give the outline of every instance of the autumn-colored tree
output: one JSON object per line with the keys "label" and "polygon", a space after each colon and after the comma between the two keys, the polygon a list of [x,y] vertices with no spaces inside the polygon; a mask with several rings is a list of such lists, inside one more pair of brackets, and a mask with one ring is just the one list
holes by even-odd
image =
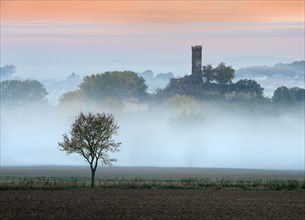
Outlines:
{"label": "autumn-colored tree", "polygon": [[200,109],[200,104],[197,100],[190,96],[176,94],[176,95],[173,96],[168,98],[165,102],[165,106],[170,109],[175,111],[180,114],[184,112],[185,113],[190,113],[198,111],[199,107]]}
{"label": "autumn-colored tree", "polygon": [[100,114],[101,113],[94,114],[90,112],[86,113],[81,112],[76,118],[74,122],[71,127],[70,136],[66,134],[63,135],[63,142],[58,143],[60,150],[64,151],[68,154],[75,153],[79,154],[84,157],[86,161],[90,164],[91,174],[91,187],[94,187],[95,174],[98,164],[100,160],[106,165],[110,165],[117,160],[114,158],[110,158],[108,152],[112,153],[117,152],[119,147],[121,143],[114,140],[113,136],[117,134],[119,127],[115,121],[113,115],[104,113]]}
{"label": "autumn-colored tree", "polygon": [[79,103],[77,104],[84,102],[84,96],[82,91],[80,90],[76,90],[74,91],[70,91],[65,93],[61,96],[60,97],[59,99],[60,105],[70,105],[75,103]]}

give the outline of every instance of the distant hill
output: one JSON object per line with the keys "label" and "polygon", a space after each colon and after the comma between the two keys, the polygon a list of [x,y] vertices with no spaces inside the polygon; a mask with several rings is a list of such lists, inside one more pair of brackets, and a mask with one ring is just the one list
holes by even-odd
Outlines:
{"label": "distant hill", "polygon": [[243,68],[236,70],[235,75],[236,76],[235,80],[244,79],[254,79],[263,86],[265,90],[265,94],[272,97],[273,92],[277,87],[282,86],[286,86],[290,88],[293,87],[299,87],[304,88],[305,62],[304,60],[301,61],[296,61],[287,64],[281,63],[276,64],[272,66],[255,66]]}
{"label": "distant hill", "polygon": [[58,98],[63,94],[68,91],[72,91],[78,89],[79,87],[77,86],[81,83],[82,79],[79,74],[77,74],[73,72],[74,73],[72,73],[65,78],[67,79],[61,80],[49,79],[41,80],[42,83],[45,87],[49,93],[49,103],[55,105],[59,104],[58,103]]}
{"label": "distant hill", "polygon": [[169,83],[170,79],[175,77],[173,73],[172,72],[164,73],[158,73],[155,77],[154,74],[151,70],[147,70],[141,73],[138,73],[139,76],[142,76],[145,80],[148,87],[148,92],[154,92],[156,89],[161,88],[161,89],[163,88]]}
{"label": "distant hill", "polygon": [[254,77],[269,76],[267,77],[278,76],[283,76],[288,77],[290,76],[296,78],[294,77],[299,77],[304,78],[304,74],[305,62],[304,60],[302,61],[297,61],[287,64],[279,63],[273,66],[255,66],[251,67],[241,68],[236,71],[236,77],[250,77],[248,76]]}
{"label": "distant hill", "polygon": [[231,66],[235,69],[238,69],[243,67],[262,66],[272,66],[279,63],[290,63],[294,61],[293,59],[280,57],[266,56],[241,56],[243,57],[239,57],[223,58],[218,60],[214,60],[216,61],[211,63],[216,64],[217,64],[221,62],[225,62],[227,64]]}
{"label": "distant hill", "polygon": [[154,72],[153,74],[152,70],[147,70],[141,73],[138,73],[138,76],[140,76],[144,78],[146,80],[150,80],[154,78]]}

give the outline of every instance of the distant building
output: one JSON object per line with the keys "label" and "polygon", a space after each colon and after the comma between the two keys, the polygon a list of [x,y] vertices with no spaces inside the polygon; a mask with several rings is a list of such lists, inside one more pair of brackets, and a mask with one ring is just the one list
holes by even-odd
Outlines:
{"label": "distant building", "polygon": [[181,78],[172,78],[170,81],[170,86],[176,87],[177,86],[179,87],[180,84],[199,84],[203,82],[202,77],[202,47],[201,45],[191,46],[192,52],[192,74],[190,75],[185,76]]}
{"label": "distant building", "polygon": [[197,46],[192,46],[192,77],[195,78],[200,81],[201,80],[202,82],[202,46],[195,45]]}
{"label": "distant building", "polygon": [[259,94],[252,88],[243,86],[242,88],[237,86],[233,84],[205,83],[203,82],[202,75],[202,45],[196,45],[191,47],[192,51],[192,64],[191,75],[187,75],[183,77],[179,78],[171,78],[169,86],[165,88],[163,94],[166,94],[168,96],[175,94],[183,94],[202,98],[211,99],[217,99],[232,100],[236,99],[241,100],[250,100],[259,96]]}

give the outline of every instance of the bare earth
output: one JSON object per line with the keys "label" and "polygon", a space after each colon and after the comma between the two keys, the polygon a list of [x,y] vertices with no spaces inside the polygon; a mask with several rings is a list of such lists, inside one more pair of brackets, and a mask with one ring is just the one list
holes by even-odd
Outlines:
{"label": "bare earth", "polygon": [[279,191],[257,190],[183,190],[127,189],[97,189],[93,190],[89,189],[82,189],[80,190],[36,190],[14,191],[0,191],[0,219],[305,219],[305,191]]}

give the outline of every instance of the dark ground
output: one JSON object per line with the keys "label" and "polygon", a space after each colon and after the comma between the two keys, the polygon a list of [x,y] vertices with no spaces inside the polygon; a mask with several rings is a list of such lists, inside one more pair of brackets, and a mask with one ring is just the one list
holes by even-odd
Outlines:
{"label": "dark ground", "polygon": [[279,191],[257,190],[176,190],[135,189],[83,189],[79,190],[42,190],[0,191],[0,219],[305,219],[305,191]]}

